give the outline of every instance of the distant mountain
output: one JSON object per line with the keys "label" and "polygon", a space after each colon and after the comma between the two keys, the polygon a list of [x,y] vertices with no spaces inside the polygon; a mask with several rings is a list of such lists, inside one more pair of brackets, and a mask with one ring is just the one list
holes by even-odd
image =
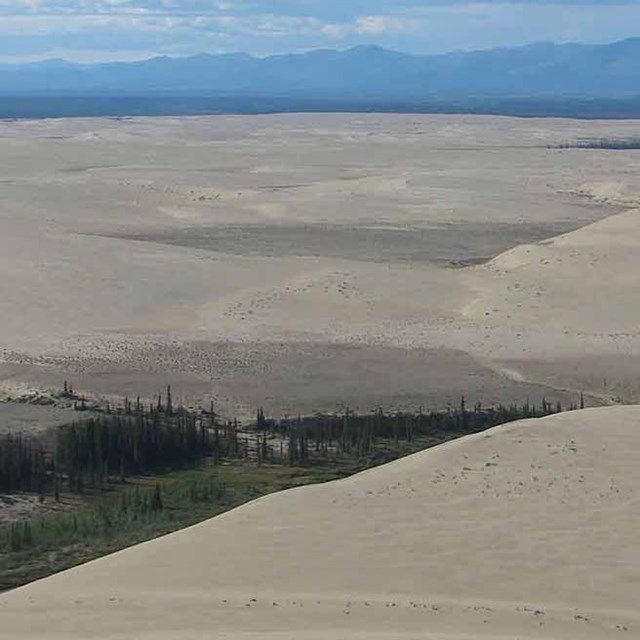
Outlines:
{"label": "distant mountain", "polygon": [[0,95],[37,94],[90,96],[171,94],[209,96],[311,99],[315,98],[332,99],[415,100],[448,96],[564,94],[603,96],[640,93],[640,37],[605,45],[552,44],[542,43],[521,47],[432,55],[413,55],[386,50],[376,46],[360,46],[346,51],[318,50],[307,53],[256,58],[246,54],[200,55],[183,58],[158,57],[143,61],[126,63],[75,64],[59,60],[51,60],[39,63],[0,66]]}

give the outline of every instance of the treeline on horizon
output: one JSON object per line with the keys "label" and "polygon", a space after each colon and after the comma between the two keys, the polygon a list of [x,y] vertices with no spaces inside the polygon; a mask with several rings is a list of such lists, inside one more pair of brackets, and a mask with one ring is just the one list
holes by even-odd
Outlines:
{"label": "treeline on horizon", "polygon": [[306,97],[269,96],[183,95],[172,93],[133,95],[100,95],[10,94],[0,95],[0,119],[29,119],[79,117],[182,116],[232,114],[251,115],[285,113],[355,113],[444,114],[474,114],[525,117],[560,117],[590,119],[625,119],[640,118],[640,95],[602,96],[550,95],[456,95],[437,97],[394,99],[372,96],[359,98],[353,97],[310,96]]}
{"label": "treeline on horizon", "polygon": [[[441,411],[385,412],[381,409],[363,415],[347,409],[341,414],[325,414],[276,420],[266,417],[262,408],[257,411],[255,423],[241,431],[237,421],[223,420],[216,414],[212,405],[209,410],[173,408],[170,386],[163,401],[159,394],[157,402],[147,406],[136,400],[116,409],[107,407],[102,411],[68,425],[57,427],[49,439],[9,434],[0,438],[0,491],[7,493],[24,492],[36,493],[43,499],[48,494],[58,499],[61,492],[81,494],[87,491],[100,491],[115,483],[124,483],[128,477],[163,473],[173,469],[195,467],[207,459],[216,464],[225,459],[246,459],[261,463],[298,465],[349,457],[377,464],[398,456],[388,452],[388,448],[436,436],[439,441],[479,431],[513,420],[542,416],[562,411],[560,403],[553,405],[543,399],[540,405],[530,404],[484,407],[479,403],[469,410],[463,397],[458,407]],[[580,406],[585,406],[581,395]],[[80,409],[85,403],[76,403]]]}
{"label": "treeline on horizon", "polygon": [[554,148],[565,149],[591,149],[614,150],[640,150],[640,135],[639,137],[619,138],[606,138],[580,139],[574,142],[559,145]]}

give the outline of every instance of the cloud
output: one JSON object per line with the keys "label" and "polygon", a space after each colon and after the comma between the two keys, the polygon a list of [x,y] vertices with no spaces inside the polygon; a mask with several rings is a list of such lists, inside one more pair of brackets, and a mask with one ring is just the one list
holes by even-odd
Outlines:
{"label": "cloud", "polygon": [[636,35],[640,17],[640,0],[270,0],[0,0],[0,60],[20,56],[47,56],[56,51],[76,52],[75,59],[83,59],[89,52],[104,51],[105,60],[136,51],[169,55],[243,50],[260,55],[325,47],[346,47],[369,43],[411,52],[426,53],[516,45],[538,40],[604,42]]}
{"label": "cloud", "polygon": [[370,15],[368,16],[358,17],[356,21],[356,32],[363,35],[372,35],[377,36],[390,33],[399,33],[417,31],[421,25],[421,21],[416,19],[400,17],[391,15]]}
{"label": "cloud", "polygon": [[[0,15],[21,14],[40,14],[45,15],[66,14],[118,13],[122,12],[179,15],[214,15],[225,12],[237,15],[264,15],[303,16],[327,20],[348,21],[364,15],[399,15],[406,12],[434,7],[451,7],[473,4],[467,0],[254,0],[42,0],[0,0]],[[496,6],[508,4],[519,6],[620,6],[637,4],[637,0],[483,0],[477,4]]]}

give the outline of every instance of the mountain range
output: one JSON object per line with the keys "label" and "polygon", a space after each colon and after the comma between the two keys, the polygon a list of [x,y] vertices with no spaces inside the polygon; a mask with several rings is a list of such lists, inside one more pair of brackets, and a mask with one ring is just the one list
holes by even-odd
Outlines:
{"label": "mountain range", "polygon": [[538,43],[520,47],[430,55],[413,55],[384,49],[374,45],[360,46],[345,51],[323,50],[258,58],[244,53],[214,55],[204,54],[181,58],[161,56],[142,61],[119,63],[80,64],[57,60],[15,65],[0,65],[0,94],[108,95],[113,93],[135,95],[166,93],[187,95],[349,99],[357,98],[412,100],[443,96],[565,94],[603,96],[640,93],[640,37],[609,44],[599,45]]}

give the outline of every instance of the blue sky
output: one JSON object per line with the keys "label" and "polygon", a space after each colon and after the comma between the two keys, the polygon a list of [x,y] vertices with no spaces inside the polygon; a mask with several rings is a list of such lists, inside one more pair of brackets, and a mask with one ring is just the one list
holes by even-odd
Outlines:
{"label": "blue sky", "polygon": [[303,51],[318,48],[344,48],[367,43],[417,53],[436,53],[454,50],[510,46],[538,41],[600,43],[640,35],[640,0],[478,0],[285,0],[0,0],[0,62],[15,62],[57,57],[80,61],[122,60],[141,59],[161,54],[176,55],[245,51],[257,55]]}

